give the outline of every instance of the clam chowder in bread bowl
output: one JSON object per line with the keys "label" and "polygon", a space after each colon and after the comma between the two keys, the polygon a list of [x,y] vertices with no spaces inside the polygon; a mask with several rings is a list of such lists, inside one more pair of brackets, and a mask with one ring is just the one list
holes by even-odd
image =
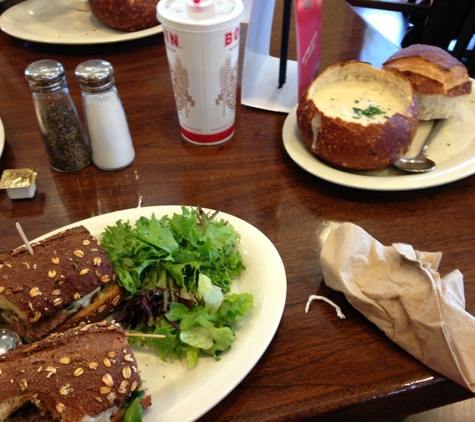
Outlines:
{"label": "clam chowder in bread bowl", "polygon": [[420,120],[442,119],[452,117],[455,113],[462,99],[471,92],[471,81],[467,69],[463,63],[444,50],[436,46],[421,44],[415,44],[399,51],[390,57],[383,65],[383,69],[396,72],[407,78],[417,93],[420,110]]}
{"label": "clam chowder in bread bowl", "polygon": [[300,100],[297,109],[297,123],[302,140],[316,156],[335,166],[351,170],[376,170],[390,166],[408,150],[417,130],[419,112],[416,95],[410,83],[402,76],[376,68],[367,63],[356,61],[333,64],[319,75],[311,84]]}

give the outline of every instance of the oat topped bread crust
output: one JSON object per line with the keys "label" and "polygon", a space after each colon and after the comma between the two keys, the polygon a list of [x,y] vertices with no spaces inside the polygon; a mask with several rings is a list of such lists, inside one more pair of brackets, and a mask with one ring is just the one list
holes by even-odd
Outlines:
{"label": "oat topped bread crust", "polygon": [[98,241],[85,227],[79,226],[64,231],[32,245],[34,254],[30,255],[25,247],[0,257],[0,308],[2,312],[2,325],[10,326],[21,335],[33,340],[51,332],[77,310],[70,305],[93,292],[98,292],[104,287],[115,280],[115,272],[108,257]]}
{"label": "oat topped bread crust", "polygon": [[95,417],[105,412],[110,416],[116,415],[131,393],[140,387],[141,381],[135,357],[123,331],[118,325],[102,322],[72,329],[59,333],[55,333],[35,343],[21,346],[5,354],[0,356],[0,420],[5,418],[28,402],[31,402],[42,411],[52,415],[53,420],[68,422],[79,422],[86,416]]}

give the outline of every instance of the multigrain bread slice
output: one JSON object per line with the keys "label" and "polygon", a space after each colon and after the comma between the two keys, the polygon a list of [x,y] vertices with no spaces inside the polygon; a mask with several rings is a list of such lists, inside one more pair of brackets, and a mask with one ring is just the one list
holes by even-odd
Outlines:
{"label": "multigrain bread slice", "polygon": [[116,275],[110,260],[97,239],[82,225],[64,231],[32,245],[34,254],[30,255],[24,247],[0,257],[0,324],[14,330],[27,341],[36,341],[55,331],[63,330],[83,322],[87,323],[101,321],[111,313],[123,300],[123,290],[114,282]]}
{"label": "multigrain bread slice", "polygon": [[[124,414],[123,408],[132,393],[141,389],[142,383],[136,359],[123,331],[118,325],[102,322],[72,329],[59,333],[54,333],[36,343],[21,346],[5,354],[0,357],[0,420],[9,421],[51,421],[58,422],[111,421],[116,422],[122,420]],[[141,402],[143,409],[151,405],[151,398],[148,392]]]}
{"label": "multigrain bread slice", "polygon": [[467,69],[463,63],[444,50],[436,46],[421,44],[415,44],[399,51],[387,59],[383,64],[383,68],[398,73],[409,80],[417,94],[420,110],[420,120],[442,119],[451,117],[455,114],[462,99],[471,92],[472,84]]}

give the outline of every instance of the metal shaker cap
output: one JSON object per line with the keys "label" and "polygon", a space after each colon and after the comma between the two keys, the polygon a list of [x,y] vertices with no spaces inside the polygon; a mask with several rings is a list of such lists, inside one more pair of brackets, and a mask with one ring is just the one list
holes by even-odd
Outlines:
{"label": "metal shaker cap", "polygon": [[31,89],[35,92],[51,92],[66,87],[67,84],[65,76],[65,71],[62,64],[54,60],[48,59],[44,59],[31,63],[26,69],[24,75],[29,84]]}
{"label": "metal shaker cap", "polygon": [[87,92],[94,93],[106,91],[115,85],[114,70],[111,64],[106,61],[98,59],[94,59],[83,62],[76,67],[75,74],[76,77],[79,82],[81,89]]}

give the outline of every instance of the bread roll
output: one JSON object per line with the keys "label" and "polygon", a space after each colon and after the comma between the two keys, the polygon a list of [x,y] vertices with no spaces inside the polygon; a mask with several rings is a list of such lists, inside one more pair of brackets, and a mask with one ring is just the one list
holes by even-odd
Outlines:
{"label": "bread roll", "polygon": [[118,30],[126,32],[133,32],[149,28],[159,24],[156,15],[156,8],[159,0],[89,0],[89,3],[92,15],[100,22],[105,25]]}
{"label": "bread roll", "polygon": [[462,98],[471,93],[471,81],[466,68],[460,61],[444,50],[438,47],[424,44],[416,44],[401,50],[390,57],[383,65],[383,69],[397,72],[409,80],[417,94],[420,110],[420,120],[429,120],[453,117]]}
{"label": "bread roll", "polygon": [[344,63],[338,63],[328,68],[314,80],[300,100],[297,110],[297,122],[302,140],[314,154],[331,164],[345,169],[358,170],[374,170],[387,167],[392,164],[407,151],[416,133],[418,121],[418,110],[417,99],[411,84],[401,76],[374,67],[367,63],[353,61]]}

